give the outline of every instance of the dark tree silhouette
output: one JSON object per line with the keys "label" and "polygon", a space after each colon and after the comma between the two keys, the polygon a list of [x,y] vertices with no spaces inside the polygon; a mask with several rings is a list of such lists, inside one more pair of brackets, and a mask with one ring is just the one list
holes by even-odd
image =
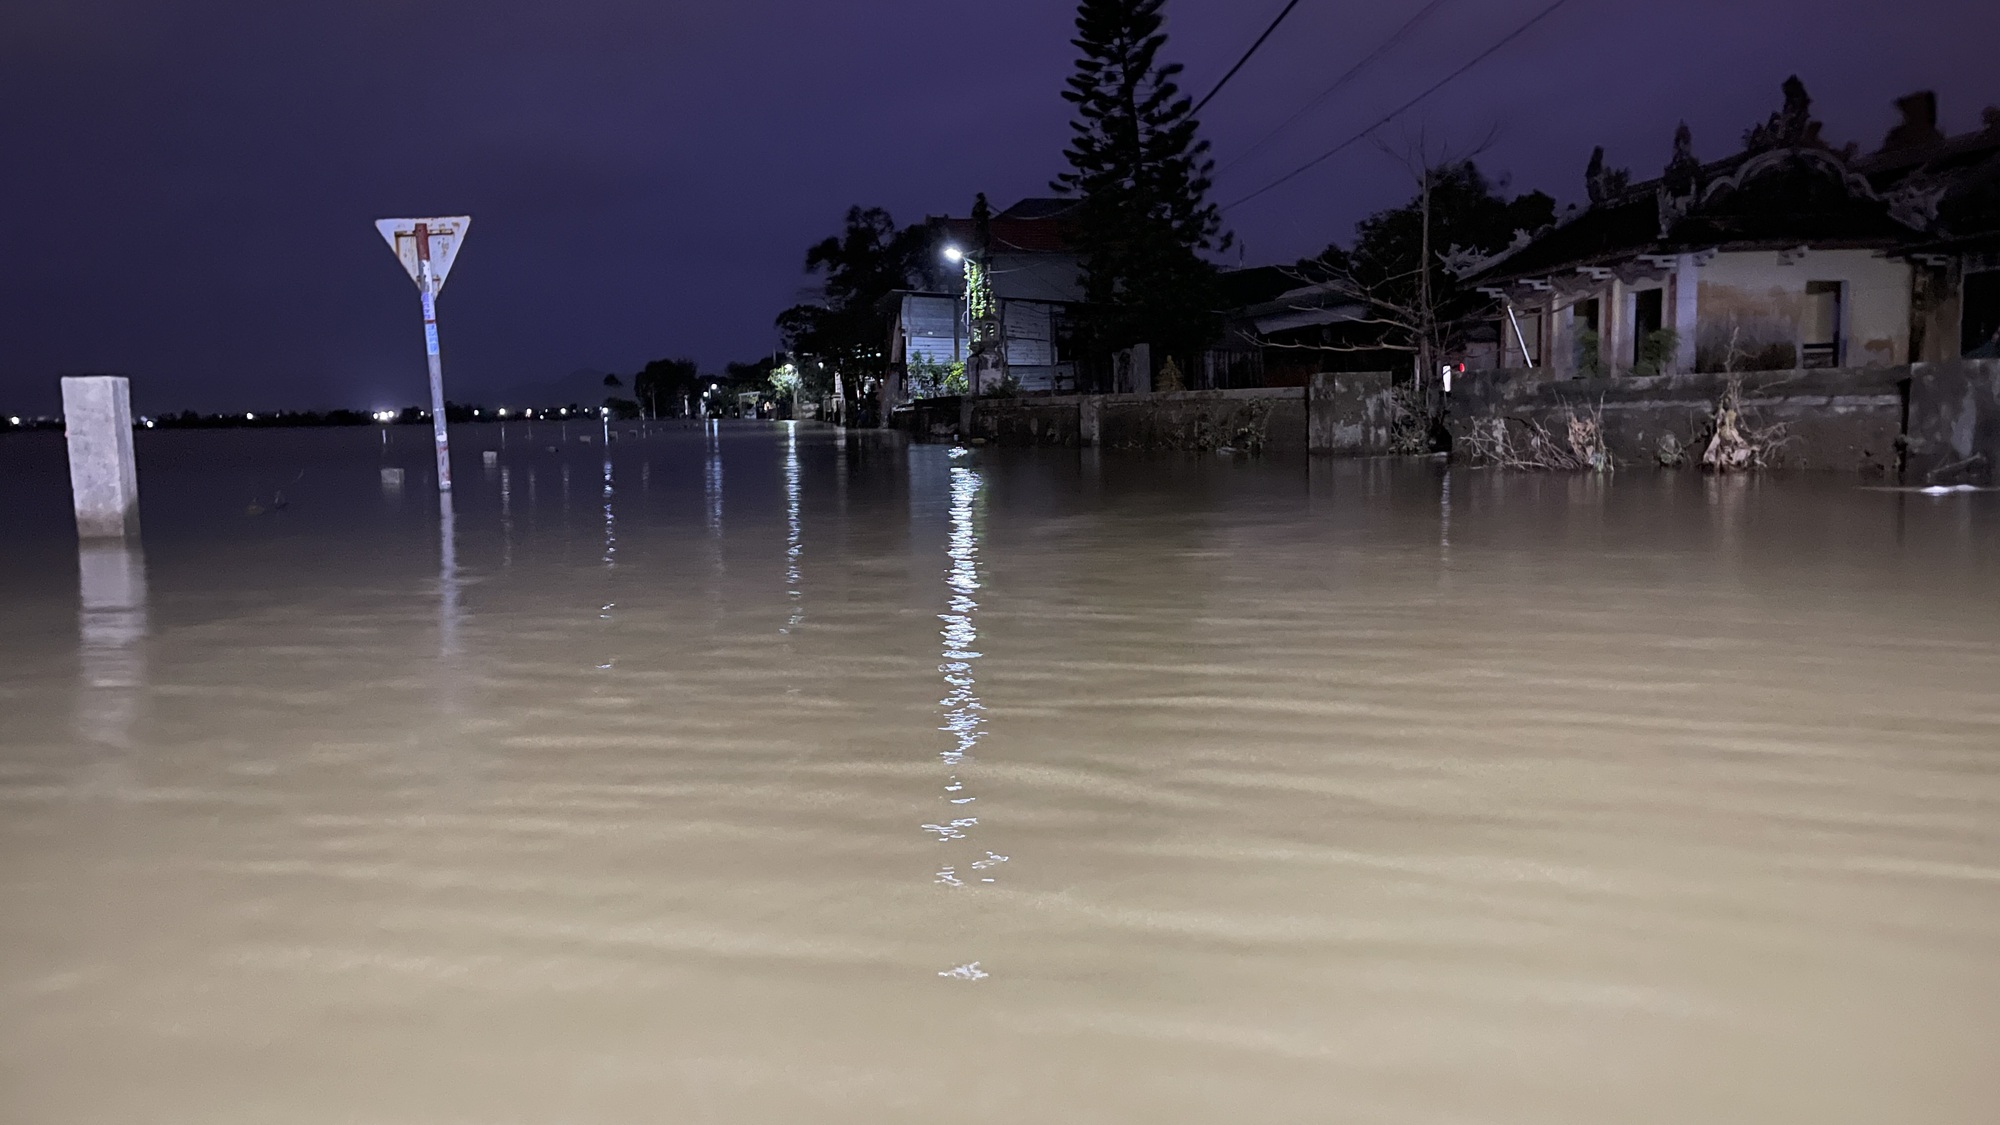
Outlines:
{"label": "dark tree silhouette", "polygon": [[1099,355],[1140,341],[1183,356],[1206,345],[1216,326],[1214,269],[1199,252],[1228,247],[1218,209],[1207,200],[1212,167],[1188,98],[1182,96],[1174,80],[1182,67],[1161,62],[1163,0],[1081,0],[1076,17],[1078,60],[1062,97],[1076,107],[1072,138],[1065,154],[1072,169],[1056,178],[1054,189],[1077,198],[1077,238],[1084,256],[1088,302],[1081,344]]}
{"label": "dark tree silhouette", "polygon": [[898,229],[886,209],[855,206],[847,212],[843,232],[811,246],[804,259],[807,273],[823,275],[821,303],[796,305],[779,314],[776,323],[789,351],[821,361],[830,371],[843,374],[850,393],[866,378],[881,376],[886,369],[886,330],[879,304],[889,293],[914,286],[924,275],[923,258],[930,237],[927,227]]}

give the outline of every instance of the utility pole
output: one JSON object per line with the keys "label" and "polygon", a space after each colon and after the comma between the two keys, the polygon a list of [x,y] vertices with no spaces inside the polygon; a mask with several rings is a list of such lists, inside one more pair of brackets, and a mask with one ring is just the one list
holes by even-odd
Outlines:
{"label": "utility pole", "polygon": [[1424,381],[1419,387],[1428,397],[1430,377],[1434,371],[1435,357],[1433,346],[1434,337],[1430,279],[1431,261],[1431,196],[1432,178],[1430,166],[1426,161],[1422,167],[1420,256],[1418,313],[1419,319],[1419,378]]}
{"label": "utility pole", "polygon": [[444,283],[470,223],[469,215],[443,218],[380,220],[375,224],[421,292],[439,492],[452,491],[440,351],[434,303]]}

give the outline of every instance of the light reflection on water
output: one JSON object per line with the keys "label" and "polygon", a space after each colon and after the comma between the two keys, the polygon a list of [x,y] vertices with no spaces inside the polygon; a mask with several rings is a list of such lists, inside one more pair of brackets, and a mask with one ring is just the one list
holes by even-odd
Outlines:
{"label": "light reflection on water", "polygon": [[143,644],[148,631],[148,591],[142,548],[117,541],[94,541],[81,544],[78,554],[81,689],[78,702],[78,734],[83,742],[121,750],[131,746],[147,673]]}
{"label": "light reflection on water", "polygon": [[459,634],[461,614],[461,596],[460,575],[457,557],[457,538],[455,505],[451,492],[439,492],[438,497],[439,521],[439,610],[441,651],[444,656],[451,657],[459,651]]}
{"label": "light reflection on water", "polygon": [[721,426],[718,420],[704,422],[704,440],[706,455],[703,461],[707,527],[711,537],[719,537],[722,533],[723,523],[723,464],[721,454],[720,434]]}
{"label": "light reflection on water", "polygon": [[[471,471],[431,519],[428,432],[141,434],[145,549],[77,550],[66,521],[59,443],[1,442],[0,685],[0,1120],[860,1122],[939,1116],[965,1121],[1973,1122],[1999,1097],[1990,1062],[2000,1011],[2000,497],[1868,493],[1828,479],[1443,475],[1434,464],[1257,461],[917,447],[853,430],[708,423],[575,443],[552,424],[504,444],[492,479]],[[297,478],[286,511],[243,514],[251,483]],[[401,493],[384,493],[382,467],[409,470]]]}
{"label": "light reflection on water", "polygon": [[[921,825],[943,845],[972,840],[981,820],[972,809],[977,800],[961,773],[985,732],[984,708],[977,693],[976,664],[982,654],[973,648],[978,642],[976,594],[980,588],[978,510],[982,480],[976,469],[955,463],[950,468],[950,526],[947,555],[951,563],[946,573],[947,613],[941,614],[944,662],[938,667],[948,691],[940,702],[945,724],[939,729],[949,737],[949,745],[938,753],[941,761],[951,769],[944,786],[944,802],[951,815]],[[934,877],[937,884],[956,888],[969,886],[971,882],[996,883],[996,875],[984,874],[1009,858],[984,849],[982,857],[967,864],[967,875],[960,875],[958,851],[947,853],[955,862],[942,864]],[[978,962],[940,974],[966,980],[982,979],[991,974],[976,970]],[[954,457],[969,451],[953,449]]]}
{"label": "light reflection on water", "polygon": [[786,532],[785,555],[785,578],[787,595],[791,603],[791,612],[781,632],[790,633],[804,622],[801,556],[803,549],[803,527],[801,515],[801,482],[797,422],[784,422],[785,441],[784,478]]}
{"label": "light reflection on water", "polygon": [[[613,463],[610,453],[608,420],[605,429],[604,455],[602,466],[603,549],[601,557],[604,572],[604,584],[599,619],[607,624],[607,632],[617,606],[618,592],[616,586],[617,554],[618,548],[616,512],[614,508],[615,486]],[[615,658],[607,652],[597,669],[610,670],[615,666]]]}

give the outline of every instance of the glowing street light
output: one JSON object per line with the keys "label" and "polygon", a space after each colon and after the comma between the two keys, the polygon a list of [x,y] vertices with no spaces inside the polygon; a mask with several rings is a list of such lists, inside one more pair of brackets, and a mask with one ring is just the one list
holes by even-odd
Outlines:
{"label": "glowing street light", "polygon": [[962,261],[964,257],[964,252],[955,246],[947,246],[943,252],[945,258],[950,261],[956,263]]}

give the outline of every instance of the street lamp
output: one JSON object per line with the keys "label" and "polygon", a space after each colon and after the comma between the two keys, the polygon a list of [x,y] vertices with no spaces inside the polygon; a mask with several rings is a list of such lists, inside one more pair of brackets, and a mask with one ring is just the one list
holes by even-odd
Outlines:
{"label": "street lamp", "polygon": [[[952,295],[953,305],[952,315],[953,349],[953,363],[962,362],[959,337],[959,294],[955,291]],[[943,252],[944,258],[955,264],[962,264],[966,258],[964,252],[956,246],[948,245]]]}

